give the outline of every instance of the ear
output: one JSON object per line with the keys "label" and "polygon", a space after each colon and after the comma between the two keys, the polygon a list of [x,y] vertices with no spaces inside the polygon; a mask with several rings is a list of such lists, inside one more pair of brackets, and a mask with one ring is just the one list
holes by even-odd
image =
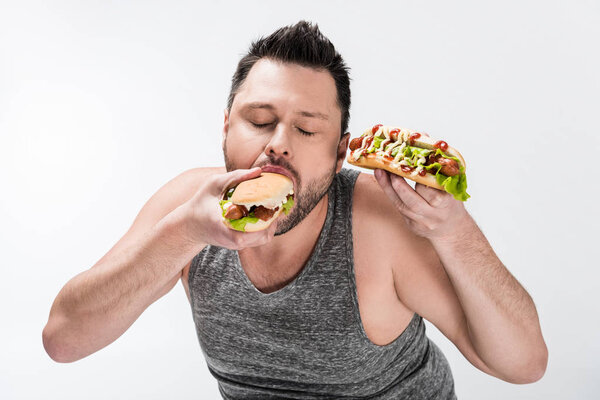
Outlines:
{"label": "ear", "polygon": [[350,137],[350,132],[345,132],[342,136],[338,145],[337,152],[337,156],[336,173],[340,172],[344,161],[346,156],[348,146]]}
{"label": "ear", "polygon": [[222,139],[223,143],[224,143],[228,133],[229,125],[229,121],[228,110],[226,109],[224,109],[224,122],[222,134]]}

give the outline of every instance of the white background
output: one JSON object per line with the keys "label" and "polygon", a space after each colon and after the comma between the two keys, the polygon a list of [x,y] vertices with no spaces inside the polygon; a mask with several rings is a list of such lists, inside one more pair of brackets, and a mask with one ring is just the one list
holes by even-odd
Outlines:
{"label": "white background", "polygon": [[165,399],[217,399],[217,383],[208,372],[196,337],[188,303],[181,285],[150,307],[121,338],[103,350],[73,364],[55,364],[43,351],[41,336],[53,298],[70,278],[93,265],[124,233],[143,204],[163,184],[189,167],[223,165],[220,139],[223,109],[236,62],[253,39],[304,18],[318,23],[352,68],[352,103],[350,129],[354,136],[374,123],[397,124],[443,138],[460,150],[467,160],[470,198],[467,206],[507,267],[531,294],[537,306],[551,357],[545,377],[534,385],[513,385],[488,376],[471,366],[449,342],[428,323],[428,334],[444,351],[452,366],[459,399],[591,399],[600,397],[600,363],[598,201],[600,81],[600,5],[596,1],[484,2],[302,2],[294,5],[277,2],[195,2],[17,1],[0,3],[0,399]]}

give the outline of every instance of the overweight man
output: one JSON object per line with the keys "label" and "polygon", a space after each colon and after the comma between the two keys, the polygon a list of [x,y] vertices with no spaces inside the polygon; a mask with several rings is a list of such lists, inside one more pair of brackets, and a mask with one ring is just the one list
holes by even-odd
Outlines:
{"label": "overweight man", "polygon": [[[418,184],[413,188],[401,177],[377,169],[373,175],[342,167],[351,135],[347,132],[350,102],[348,69],[339,53],[315,25],[302,21],[254,42],[235,70],[221,134],[225,167],[190,169],[163,185],[145,204],[126,233],[95,265],[71,279],[55,298],[42,338],[46,351],[56,362],[73,362],[102,349],[123,334],[148,306],[171,290],[180,279],[188,297],[202,353],[224,399],[292,398],[297,399],[456,399],[451,369],[441,350],[426,336],[423,318],[435,325],[477,369],[510,383],[529,383],[539,380],[545,372],[548,355],[533,300],[501,262],[463,204],[445,192]],[[219,202],[225,190],[242,181],[259,176],[262,171],[278,172],[293,179],[296,203],[288,215],[282,215],[266,230],[251,233],[237,232],[223,225]]]}

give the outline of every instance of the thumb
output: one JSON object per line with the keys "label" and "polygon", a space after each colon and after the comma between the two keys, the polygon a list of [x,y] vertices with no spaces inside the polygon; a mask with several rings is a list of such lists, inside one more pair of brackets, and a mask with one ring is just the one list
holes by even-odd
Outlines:
{"label": "thumb", "polygon": [[235,186],[241,182],[258,177],[262,171],[260,167],[256,167],[249,169],[241,169],[235,170],[222,174],[217,175],[215,184],[214,189],[220,191],[222,195],[230,188]]}

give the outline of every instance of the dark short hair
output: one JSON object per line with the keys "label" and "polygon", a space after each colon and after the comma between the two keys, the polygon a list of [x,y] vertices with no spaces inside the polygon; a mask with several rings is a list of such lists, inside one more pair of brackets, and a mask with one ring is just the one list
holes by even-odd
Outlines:
{"label": "dark short hair", "polygon": [[252,43],[247,54],[242,57],[232,78],[231,90],[228,98],[227,109],[231,111],[234,98],[254,64],[262,58],[266,58],[287,63],[291,63],[320,70],[326,70],[330,72],[335,82],[337,93],[337,102],[342,114],[341,123],[341,135],[345,133],[348,127],[350,102],[350,80],[347,67],[342,57],[335,49],[334,45],[320,32],[318,25],[302,20],[295,24],[280,28],[267,37],[262,37]]}

